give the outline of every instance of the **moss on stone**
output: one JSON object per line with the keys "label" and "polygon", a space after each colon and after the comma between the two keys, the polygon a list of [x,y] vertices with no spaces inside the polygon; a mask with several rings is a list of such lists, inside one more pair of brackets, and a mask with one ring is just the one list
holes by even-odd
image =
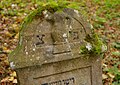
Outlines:
{"label": "moss on stone", "polygon": [[26,27],[26,25],[32,21],[35,17],[36,16],[41,16],[42,18],[42,11],[47,10],[52,13],[56,12],[57,11],[63,10],[65,8],[72,8],[78,10],[79,10],[79,4],[75,2],[65,1],[53,1],[49,2],[46,3],[42,2],[41,3],[38,8],[29,14],[24,20],[21,26],[21,30]]}
{"label": "moss on stone", "polygon": [[[103,53],[102,46],[103,48],[104,44],[102,41],[94,31],[92,32],[94,33],[86,35],[86,38],[84,39],[86,43],[86,45],[80,47],[80,50],[81,54],[92,54],[95,55],[93,54],[97,55],[101,55],[99,54]],[[88,43],[92,46],[90,47],[89,45],[87,49],[87,44]],[[89,49],[88,50],[88,48],[89,48]]]}

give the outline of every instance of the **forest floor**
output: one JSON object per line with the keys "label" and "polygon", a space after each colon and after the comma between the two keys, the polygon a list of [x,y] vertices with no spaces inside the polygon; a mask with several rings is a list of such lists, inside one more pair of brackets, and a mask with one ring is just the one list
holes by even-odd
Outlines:
{"label": "forest floor", "polygon": [[[103,75],[102,73],[103,81],[103,85],[120,85],[120,0],[79,0],[81,1],[77,0],[76,1],[80,2],[80,6],[82,9],[83,10],[82,13],[89,21],[92,25],[95,30],[95,31],[104,41],[108,48],[107,52],[103,55],[102,60]],[[5,83],[9,82],[14,84],[6,84],[9,85],[16,85],[17,82],[16,77],[16,73],[10,69],[8,59],[8,54],[16,48],[18,41],[19,37],[20,25],[26,16],[32,11],[36,9],[39,5],[39,0],[0,0],[0,79],[1,85],[6,85]]]}

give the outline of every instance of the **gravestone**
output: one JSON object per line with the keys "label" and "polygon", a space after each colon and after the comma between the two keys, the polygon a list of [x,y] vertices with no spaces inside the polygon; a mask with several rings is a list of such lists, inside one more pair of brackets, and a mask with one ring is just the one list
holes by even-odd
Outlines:
{"label": "gravestone", "polygon": [[90,25],[83,19],[82,15],[78,13],[78,11],[71,9],[66,8],[61,11],[52,13],[48,10],[41,11],[41,15],[37,15],[33,18],[32,22],[28,23],[21,31],[19,45],[15,51],[9,56],[9,60],[12,68],[17,72],[18,80],[20,85],[102,85],[102,80],[101,73],[102,75],[101,68],[101,61],[100,56],[94,55],[96,56],[90,55],[84,55],[80,53],[80,46],[84,46],[85,42],[84,40],[87,34],[91,34]]}

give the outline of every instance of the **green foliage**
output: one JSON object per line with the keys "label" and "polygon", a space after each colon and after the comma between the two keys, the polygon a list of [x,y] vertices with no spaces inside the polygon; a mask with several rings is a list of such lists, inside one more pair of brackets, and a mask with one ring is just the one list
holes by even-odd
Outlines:
{"label": "green foliage", "polygon": [[120,56],[120,52],[118,51],[114,52],[112,52],[112,55],[116,56]]}
{"label": "green foliage", "polygon": [[116,75],[114,79],[113,85],[119,85],[120,83],[120,75]]}
{"label": "green foliage", "polygon": [[101,6],[97,8],[99,9],[96,10],[96,14],[94,22],[95,20],[95,22],[93,26],[98,29],[99,28],[104,28],[104,23],[105,23],[116,18],[119,18],[120,16],[120,12],[115,10],[118,9],[119,9],[120,0],[93,0],[94,4],[97,4]]}
{"label": "green foliage", "polygon": [[113,8],[120,4],[120,0],[105,0],[105,3],[104,3],[106,7],[111,8]]}
{"label": "green foliage", "polygon": [[[4,16],[19,16],[21,12],[24,12],[24,13],[27,12],[27,13],[30,13],[28,11],[31,11],[27,9],[25,10],[24,7],[26,7],[28,2],[27,1],[21,1],[21,0],[3,0],[0,2],[0,14]],[[24,10],[24,11],[21,11],[21,10]],[[19,7],[20,7],[20,10]],[[19,9],[19,10],[18,10]],[[27,10],[27,11],[26,11]]]}
{"label": "green foliage", "polygon": [[[88,48],[86,46],[88,45],[81,46],[80,48],[80,52],[83,54],[95,54],[99,55],[103,52],[102,49],[102,47],[105,45],[103,43],[96,33],[92,33],[94,34],[88,35],[86,36],[85,41],[86,43],[90,43],[88,44],[92,46],[89,46]],[[89,49],[88,51],[89,48],[89,47],[90,47],[90,51]]]}
{"label": "green foliage", "polygon": [[120,65],[120,62],[119,62],[117,63],[116,63],[113,67],[108,70],[109,72],[115,74],[116,75],[120,75],[119,68],[118,70],[118,65]]}
{"label": "green foliage", "polygon": [[120,62],[117,62],[112,68],[108,69],[108,73],[109,72],[115,75],[115,76],[114,80],[113,85],[119,85],[120,81],[120,73],[118,67],[119,64],[120,66]]}
{"label": "green foliage", "polygon": [[120,49],[120,43],[118,42],[114,42],[116,43],[113,43],[114,48],[119,49]]}
{"label": "green foliage", "polygon": [[94,25],[95,28],[104,28],[104,23],[108,21],[104,18],[97,16],[96,17]]}
{"label": "green foliage", "polygon": [[[120,0],[102,0],[104,1],[100,0],[94,0],[92,1],[98,4],[103,4],[106,8],[113,8],[120,4]],[[103,3],[101,3],[101,2],[102,2]]]}
{"label": "green foliage", "polygon": [[96,16],[96,21],[100,23],[101,24],[105,23],[106,21],[106,19],[101,17]]}
{"label": "green foliage", "polygon": [[118,67],[120,64],[120,62],[116,62],[118,63],[115,63],[113,67],[109,68],[104,68],[103,71],[111,74],[114,75],[114,79],[112,85],[119,85],[120,83],[120,72]]}

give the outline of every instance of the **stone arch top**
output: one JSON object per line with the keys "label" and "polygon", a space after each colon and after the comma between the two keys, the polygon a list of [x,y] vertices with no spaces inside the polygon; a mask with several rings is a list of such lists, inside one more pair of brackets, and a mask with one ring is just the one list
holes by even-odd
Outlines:
{"label": "stone arch top", "polygon": [[90,26],[87,22],[78,11],[73,9],[67,8],[66,8],[61,11],[57,11],[53,13],[52,13],[48,10],[41,11],[41,15],[39,17],[38,15],[33,18],[32,22],[31,22],[28,24],[21,30],[22,32],[20,36],[21,37],[20,40],[19,44],[21,45],[20,49],[12,53],[12,57],[11,55],[9,59],[12,63],[14,60],[15,68],[20,68],[28,66],[39,65],[43,65],[41,64],[55,62],[73,58],[80,57],[79,50],[80,52],[80,46],[81,46],[85,43],[84,40],[86,36],[87,35],[91,33]]}

